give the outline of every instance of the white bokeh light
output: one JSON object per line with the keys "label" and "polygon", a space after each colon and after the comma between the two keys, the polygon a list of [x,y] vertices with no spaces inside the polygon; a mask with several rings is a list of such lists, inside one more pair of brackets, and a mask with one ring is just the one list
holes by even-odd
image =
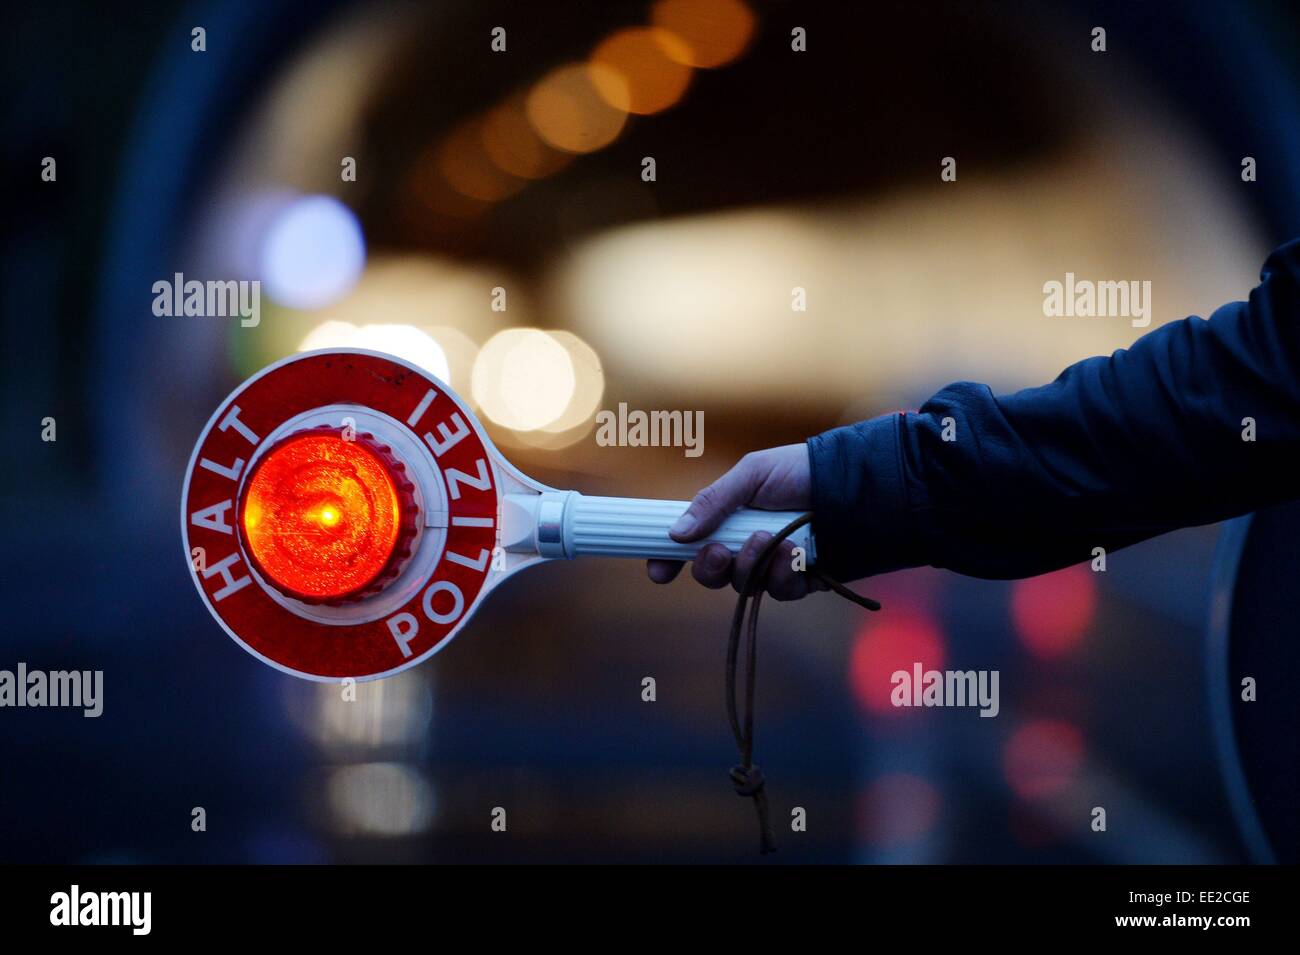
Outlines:
{"label": "white bokeh light", "polygon": [[361,275],[365,262],[365,246],[360,224],[348,206],[329,196],[315,195],[293,199],[272,219],[263,238],[259,257],[260,273],[268,294],[276,301],[291,308],[306,309],[319,308],[335,302],[352,289]]}
{"label": "white bokeh light", "polygon": [[444,350],[430,334],[415,326],[398,324],[380,324],[357,326],[347,322],[330,320],[322,323],[307,334],[297,349],[301,352],[327,348],[362,349],[387,353],[403,359],[425,370],[444,382],[450,382],[449,363]]}
{"label": "white bokeh light", "polygon": [[574,399],[577,384],[573,362],[567,349],[547,332],[531,328],[514,328],[501,331],[484,344],[475,361],[472,374],[472,389],[474,397],[486,416],[499,425],[518,431],[530,431],[546,427],[560,418]]}

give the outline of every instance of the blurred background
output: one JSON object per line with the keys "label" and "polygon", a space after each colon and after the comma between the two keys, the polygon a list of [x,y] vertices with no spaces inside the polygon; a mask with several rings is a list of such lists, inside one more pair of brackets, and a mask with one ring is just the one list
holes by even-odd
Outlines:
{"label": "blurred background", "polygon": [[[90,721],[74,710],[0,711],[0,860],[22,862],[749,861],[757,857],[753,813],[726,778],[735,756],[723,709],[723,662],[732,595],[650,584],[636,561],[546,565],[510,579],[449,648],[418,669],[359,688],[357,701],[262,666],[221,632],[195,595],[178,535],[177,504],[188,454],[207,417],[241,378],[300,349],[352,345],[393,352],[435,371],[469,400],[512,462],[544,483],[601,495],[687,498],[744,453],[920,402],[955,378],[1011,389],[1043,383],[1072,361],[1126,346],[1142,332],[1123,319],[1044,318],[1042,284],[1065,276],[1152,281],[1153,326],[1245,297],[1269,248],[1299,233],[1300,14],[1291,3],[797,3],[768,0],[606,0],[592,3],[212,2],[189,4],[40,3],[6,12],[3,339],[3,668],[104,670],[105,715]],[[1027,581],[990,583],[924,569],[862,583],[887,609],[875,616],[828,596],[764,609],[756,742],[778,821],[803,806],[808,832],[778,834],[781,862],[1235,862],[1253,857],[1216,754],[1206,650],[1216,526],[1177,533],[1112,555],[1104,575],[1081,566]],[[918,660],[933,668],[1001,670],[1001,716],[888,707],[888,674]],[[262,321],[153,315],[153,284],[176,274],[262,281]],[[598,447],[593,417],[618,406],[705,412],[705,450]],[[1108,808],[1106,835],[1087,827],[1095,805]],[[488,828],[495,806],[508,809],[508,835]],[[940,181],[941,158],[956,158],[957,181]],[[1107,29],[1107,53],[1091,50],[1093,26]],[[643,677],[656,678],[658,701],[641,702]],[[195,806],[206,808],[208,832],[190,831]],[[1244,156],[1257,160],[1258,182],[1241,181]],[[57,159],[57,181],[40,180],[45,156]],[[43,418],[57,420],[57,441],[41,441]]]}

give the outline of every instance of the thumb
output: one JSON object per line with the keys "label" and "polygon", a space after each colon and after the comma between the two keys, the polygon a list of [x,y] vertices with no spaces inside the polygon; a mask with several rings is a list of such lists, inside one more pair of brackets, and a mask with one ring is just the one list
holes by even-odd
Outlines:
{"label": "thumb", "polygon": [[726,517],[751,500],[765,476],[756,456],[749,453],[717,480],[696,494],[685,512],[669,529],[670,536],[681,542],[687,542],[706,536],[716,529]]}

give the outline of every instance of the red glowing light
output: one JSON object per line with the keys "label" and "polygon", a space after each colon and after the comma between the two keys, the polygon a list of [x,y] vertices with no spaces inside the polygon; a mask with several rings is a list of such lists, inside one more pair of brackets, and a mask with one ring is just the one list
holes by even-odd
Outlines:
{"label": "red glowing light", "polygon": [[1022,640],[1031,652],[1038,656],[1049,658],[1062,656],[1079,644],[1094,620],[1096,604],[1096,587],[1092,572],[1084,566],[1073,566],[1056,572],[1016,582],[1012,589],[1011,611],[1014,624]]}
{"label": "red glowing light", "polygon": [[361,440],[348,440],[333,431],[318,431],[290,436],[264,455],[246,483],[241,502],[240,525],[245,545],[261,574],[283,592],[303,600],[319,602],[338,601],[361,594],[385,574],[400,557],[399,542],[410,531],[401,491],[405,484],[378,450]]}
{"label": "red glowing light", "polygon": [[901,670],[911,674],[915,663],[921,663],[923,670],[942,669],[945,658],[944,638],[937,624],[921,611],[890,607],[890,616],[867,622],[859,633],[852,649],[850,663],[850,682],[855,695],[861,705],[874,714],[895,714],[903,711],[891,704],[891,693],[894,688],[891,678],[895,672]]}
{"label": "red glowing light", "polygon": [[1072,723],[1054,719],[1041,719],[1026,723],[1017,729],[1006,743],[1003,753],[1003,765],[1008,784],[1016,794],[1025,799],[1037,799],[1055,795],[1069,786],[1077,775],[1084,759],[1085,745],[1082,731]]}

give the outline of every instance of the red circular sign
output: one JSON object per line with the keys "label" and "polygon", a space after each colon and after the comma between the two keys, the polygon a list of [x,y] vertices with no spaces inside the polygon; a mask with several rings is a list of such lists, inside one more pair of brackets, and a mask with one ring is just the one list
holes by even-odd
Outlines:
{"label": "red circular sign", "polygon": [[[355,351],[303,354],[272,366],[239,387],[211,418],[200,437],[189,464],[181,503],[182,536],[197,588],[215,618],[240,645],[269,664],[296,675],[317,680],[383,677],[421,662],[444,645],[473,612],[486,587],[497,537],[499,490],[492,449],[475,418],[450,389],[432,376],[391,356]],[[322,407],[348,405],[384,414],[429,449],[446,485],[445,543],[432,573],[404,604],[369,622],[320,621],[299,614],[260,583],[235,529],[239,493],[251,462],[268,437],[287,421]]]}

